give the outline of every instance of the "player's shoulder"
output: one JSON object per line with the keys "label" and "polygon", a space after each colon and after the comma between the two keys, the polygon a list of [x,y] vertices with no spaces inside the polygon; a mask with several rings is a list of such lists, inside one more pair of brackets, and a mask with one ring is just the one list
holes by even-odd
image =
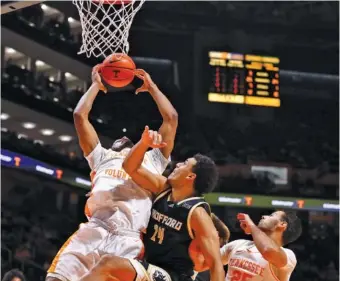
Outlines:
{"label": "player's shoulder", "polygon": [[241,250],[250,246],[251,246],[252,241],[247,240],[243,239],[238,239],[231,242],[229,242],[222,246],[220,250],[221,254],[221,256],[227,256],[233,251]]}
{"label": "player's shoulder", "polygon": [[182,207],[189,210],[191,214],[192,217],[195,218],[199,220],[203,220],[207,219],[211,220],[211,212],[210,205],[205,201],[203,197],[192,197],[194,198],[190,198],[190,200],[185,200],[179,205]]}
{"label": "player's shoulder", "polygon": [[238,239],[236,240],[235,240],[224,245],[226,246],[230,246],[228,247],[233,246],[231,247],[236,248],[240,247],[245,246],[247,247],[252,245],[253,243],[253,241],[242,239]]}
{"label": "player's shoulder", "polygon": [[[195,200],[192,198],[193,200],[187,201],[180,205],[188,210],[188,220],[191,224],[192,225],[196,225],[196,227],[200,226],[200,228],[203,226],[209,227],[213,224],[211,218],[210,213],[208,208],[206,208],[206,203],[203,199],[203,201],[196,201],[196,204],[190,204],[189,202]],[[186,204],[188,205],[186,207],[185,203]]]}
{"label": "player's shoulder", "polygon": [[287,256],[288,262],[288,263],[293,264],[295,265],[297,262],[296,256],[294,252],[291,249],[285,248],[282,247],[282,248],[285,252]]}

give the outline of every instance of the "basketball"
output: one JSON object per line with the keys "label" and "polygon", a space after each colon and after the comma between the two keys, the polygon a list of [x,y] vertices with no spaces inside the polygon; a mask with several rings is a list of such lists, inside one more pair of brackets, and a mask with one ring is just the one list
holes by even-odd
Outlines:
{"label": "basketball", "polygon": [[205,257],[204,259],[203,253],[202,253],[198,244],[197,240],[194,239],[190,244],[189,249],[189,255],[194,264],[194,268],[196,271],[200,271],[202,266],[204,265]]}
{"label": "basketball", "polygon": [[111,55],[105,59],[99,71],[100,74],[106,83],[116,88],[120,88],[124,87],[128,85],[133,81],[134,77],[134,71],[136,68],[135,64],[131,58],[127,55],[122,53],[117,53]]}

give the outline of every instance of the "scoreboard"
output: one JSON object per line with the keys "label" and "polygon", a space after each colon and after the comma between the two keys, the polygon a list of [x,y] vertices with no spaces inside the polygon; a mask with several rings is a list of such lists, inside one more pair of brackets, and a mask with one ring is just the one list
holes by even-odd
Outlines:
{"label": "scoreboard", "polygon": [[245,104],[257,106],[280,107],[279,76],[279,58],[275,57],[253,55],[249,54],[241,54],[235,53],[210,51],[209,56],[210,84],[208,98],[209,102],[215,102],[241,104]]}

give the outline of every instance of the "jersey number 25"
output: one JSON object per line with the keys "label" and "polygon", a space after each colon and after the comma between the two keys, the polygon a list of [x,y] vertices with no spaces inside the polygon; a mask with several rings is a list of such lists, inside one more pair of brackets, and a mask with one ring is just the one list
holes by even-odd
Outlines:
{"label": "jersey number 25", "polygon": [[231,281],[246,281],[250,280],[251,276],[252,278],[253,276],[247,273],[237,270],[234,269],[232,272],[232,274]]}

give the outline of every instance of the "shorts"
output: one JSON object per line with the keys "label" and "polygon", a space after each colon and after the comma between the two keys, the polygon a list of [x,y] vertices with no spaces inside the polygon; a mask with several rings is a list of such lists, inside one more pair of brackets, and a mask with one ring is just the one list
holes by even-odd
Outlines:
{"label": "shorts", "polygon": [[136,272],[136,276],[135,281],[193,281],[193,278],[185,274],[177,274],[171,271],[168,271],[162,268],[155,265],[151,264],[144,260],[129,259],[130,262],[134,268]]}
{"label": "shorts", "polygon": [[63,281],[77,281],[91,269],[100,259],[104,254],[109,254],[130,259],[131,258],[135,258],[139,255],[143,248],[143,244],[138,232],[120,231],[112,231],[94,222],[88,222],[80,226],[79,230],[74,233],[63,245],[55,257],[48,271],[47,276],[55,277]]}

